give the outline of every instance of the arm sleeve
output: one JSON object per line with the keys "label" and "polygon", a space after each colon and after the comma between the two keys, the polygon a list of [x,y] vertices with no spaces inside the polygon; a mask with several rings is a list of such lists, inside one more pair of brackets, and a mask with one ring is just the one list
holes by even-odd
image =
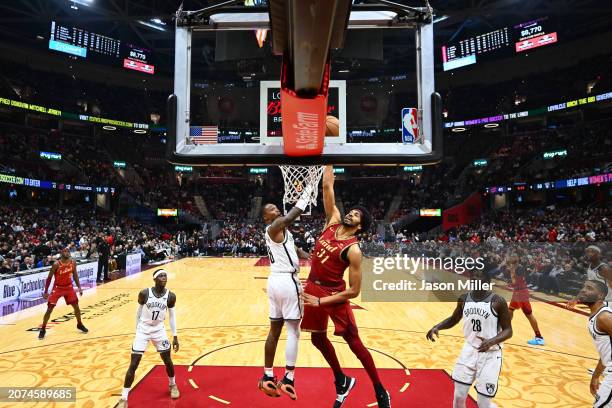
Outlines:
{"label": "arm sleeve", "polygon": [[136,327],[137,327],[142,313],[143,305],[139,303],[136,316]]}
{"label": "arm sleeve", "polygon": [[175,313],[175,308],[170,308],[168,309],[169,313],[169,320],[170,326],[172,333],[173,336],[177,336],[176,320]]}

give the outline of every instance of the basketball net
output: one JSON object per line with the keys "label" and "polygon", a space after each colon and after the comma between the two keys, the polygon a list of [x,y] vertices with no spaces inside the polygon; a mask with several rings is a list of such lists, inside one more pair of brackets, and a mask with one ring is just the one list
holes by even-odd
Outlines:
{"label": "basketball net", "polygon": [[310,215],[312,206],[316,206],[318,194],[318,185],[321,179],[324,170],[324,166],[303,166],[281,165],[280,168],[283,176],[284,184],[283,206],[285,215],[287,213],[290,205],[294,204],[301,198],[303,190],[309,185],[313,186],[309,199],[309,203],[306,209],[303,213],[305,215]]}

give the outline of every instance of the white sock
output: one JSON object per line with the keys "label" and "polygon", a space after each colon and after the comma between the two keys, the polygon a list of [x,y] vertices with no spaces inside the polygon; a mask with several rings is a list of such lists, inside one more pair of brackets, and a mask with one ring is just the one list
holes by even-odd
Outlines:
{"label": "white sock", "polygon": [[169,384],[170,386],[175,385],[176,385],[175,378],[176,377],[169,377]]}
{"label": "white sock", "polygon": [[285,351],[286,362],[286,366],[295,367],[298,353],[298,348],[300,333],[300,320],[291,320],[289,321],[285,321],[285,325],[287,332],[287,337]]}
{"label": "white sock", "polygon": [[271,377],[275,376],[274,375],[273,368],[264,368],[264,372],[266,376]]}
{"label": "white sock", "polygon": [[286,370],[285,375],[289,380],[293,381],[294,379],[294,370]]}
{"label": "white sock", "polygon": [[123,388],[122,391],[121,399],[123,400],[127,400],[128,399],[128,395],[130,390],[130,388]]}

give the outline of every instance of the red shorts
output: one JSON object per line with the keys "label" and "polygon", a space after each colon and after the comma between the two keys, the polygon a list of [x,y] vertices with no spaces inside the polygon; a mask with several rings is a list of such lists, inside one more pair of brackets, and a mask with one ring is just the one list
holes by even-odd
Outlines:
{"label": "red shorts", "polygon": [[514,310],[521,309],[525,315],[530,315],[532,314],[532,310],[531,305],[529,301],[516,301],[512,300],[510,303],[509,308],[510,310]]}
{"label": "red shorts", "polygon": [[48,304],[53,306],[57,305],[58,300],[63,296],[67,305],[76,304],[78,303],[78,298],[76,292],[72,286],[64,287],[59,287],[55,286],[52,291],[48,298]]}
{"label": "red shorts", "polygon": [[[326,332],[329,318],[333,321],[335,328],[334,334],[337,336],[342,336],[347,333],[357,334],[358,331],[355,319],[349,301],[345,302],[321,307],[305,306],[304,311],[304,316],[301,325],[301,330],[309,332]],[[315,284],[309,280],[304,290],[305,293],[320,297],[326,297],[338,292],[337,288],[331,288]]]}

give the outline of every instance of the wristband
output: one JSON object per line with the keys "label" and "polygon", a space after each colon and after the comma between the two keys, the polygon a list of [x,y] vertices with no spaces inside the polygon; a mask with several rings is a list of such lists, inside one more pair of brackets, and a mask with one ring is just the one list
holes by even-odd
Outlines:
{"label": "wristband", "polygon": [[321,306],[321,298],[318,298],[318,306]]}

